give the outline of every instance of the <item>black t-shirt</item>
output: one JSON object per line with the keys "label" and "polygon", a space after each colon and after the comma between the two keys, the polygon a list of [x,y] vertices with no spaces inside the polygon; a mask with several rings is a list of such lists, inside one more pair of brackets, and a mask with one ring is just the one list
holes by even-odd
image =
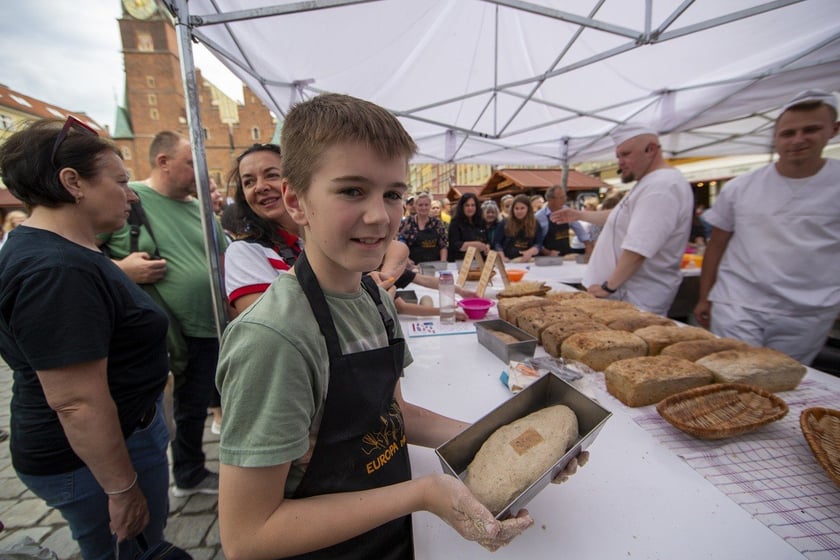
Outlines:
{"label": "black t-shirt", "polygon": [[12,231],[0,255],[0,354],[13,371],[10,446],[14,468],[25,474],[44,475],[63,473],[82,467],[83,463],[70,447],[56,413],[49,407],[35,371],[53,369],[108,358],[107,372],[109,389],[117,408],[123,435],[130,435],[145,412],[151,408],[165,385],[168,369],[165,337],[168,325],[166,316],[148,296],[104,255],[81,246],[48,231],[21,226]]}
{"label": "black t-shirt", "polygon": [[448,233],[448,261],[453,262],[464,259],[466,252],[461,250],[462,243],[470,241],[479,241],[486,244],[488,240],[486,228],[476,225],[460,221],[453,219],[450,223]]}

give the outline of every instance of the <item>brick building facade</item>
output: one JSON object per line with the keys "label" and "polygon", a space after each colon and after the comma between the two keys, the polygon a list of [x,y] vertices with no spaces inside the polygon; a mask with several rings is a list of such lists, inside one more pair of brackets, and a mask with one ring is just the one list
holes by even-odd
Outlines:
{"label": "brick building facade", "polygon": [[[168,14],[156,10],[134,17],[124,9],[119,24],[125,71],[125,105],[119,109],[112,136],[122,151],[126,165],[135,179],[147,178],[150,171],[148,152],[152,140],[159,131],[172,130],[188,136],[187,111],[180,65],[176,32]],[[220,186],[225,184],[228,173],[234,167],[236,156],[255,142],[265,143],[276,141],[277,121],[254,94],[244,85],[244,103],[235,102],[201,76],[200,70],[195,70],[199,93],[200,115],[204,131],[206,157],[209,174]]]}

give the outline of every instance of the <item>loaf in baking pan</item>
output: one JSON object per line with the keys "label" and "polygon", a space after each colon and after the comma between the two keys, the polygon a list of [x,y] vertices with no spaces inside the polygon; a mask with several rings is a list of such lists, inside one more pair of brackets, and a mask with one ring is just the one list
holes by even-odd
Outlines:
{"label": "loaf in baking pan", "polygon": [[464,482],[480,502],[486,506],[494,515],[503,510],[512,500],[540,478],[544,472],[557,462],[578,438],[578,421],[574,412],[566,405],[556,405],[541,409],[502,427],[498,428],[483,444],[467,468]]}

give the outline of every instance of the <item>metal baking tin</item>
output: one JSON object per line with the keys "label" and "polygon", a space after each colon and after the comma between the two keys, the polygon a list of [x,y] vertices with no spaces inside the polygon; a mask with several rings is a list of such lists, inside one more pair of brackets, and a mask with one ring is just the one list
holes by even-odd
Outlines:
{"label": "metal baking tin", "polygon": [[561,256],[538,256],[534,258],[534,264],[537,266],[559,266],[563,265],[565,259]]}
{"label": "metal baking tin", "polygon": [[[507,321],[497,319],[475,322],[478,342],[489,350],[506,364],[512,360],[520,361],[534,356],[538,340],[530,334],[516,327]],[[521,342],[506,344],[497,337],[493,335],[491,331],[498,331],[506,333],[518,339]]]}
{"label": "metal baking tin", "polygon": [[427,262],[423,262],[418,265],[420,270],[421,274],[428,275],[435,275],[436,272],[448,269],[448,263],[445,261],[429,261]]}
{"label": "metal baking tin", "polygon": [[504,519],[515,514],[524,507],[558,475],[574,457],[591,445],[611,415],[610,412],[553,373],[549,373],[493,410],[462,432],[436,449],[436,453],[441,463],[444,472],[463,479],[467,467],[484,442],[499,428],[531,413],[546,407],[561,404],[568,406],[577,414],[580,437],[560,459],[496,515],[496,519]]}

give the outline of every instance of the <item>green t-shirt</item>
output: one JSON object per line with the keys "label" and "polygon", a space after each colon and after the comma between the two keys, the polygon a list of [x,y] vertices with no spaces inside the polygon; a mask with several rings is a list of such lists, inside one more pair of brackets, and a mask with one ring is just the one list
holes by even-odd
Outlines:
{"label": "green t-shirt", "polygon": [[[307,300],[294,274],[279,275],[259,299],[229,325],[223,334],[216,380],[222,396],[224,427],[220,447],[220,462],[243,467],[263,467],[293,462],[286,484],[286,496],[291,495],[301,480],[316,440],[327,392],[329,376],[327,346]],[[383,322],[371,298],[361,288],[356,294],[325,293],[343,353],[348,354],[387,346],[388,342]],[[394,320],[398,338],[403,336],[395,308],[386,292],[379,290],[383,301]],[[413,362],[407,346],[403,367]]]}
{"label": "green t-shirt", "polygon": [[[197,200],[181,201],[166,197],[143,183],[131,183],[131,187],[137,192],[155,237],[159,253],[167,262],[167,274],[154,285],[160,296],[180,323],[184,336],[212,338],[217,337],[209,267],[204,245],[204,230],[201,223],[200,206]],[[130,248],[130,229],[127,224],[124,228],[104,238],[113,258],[121,259],[128,255]],[[153,254],[155,244],[145,228],[141,228],[137,249]],[[223,228],[215,221],[221,252],[227,248]]]}

